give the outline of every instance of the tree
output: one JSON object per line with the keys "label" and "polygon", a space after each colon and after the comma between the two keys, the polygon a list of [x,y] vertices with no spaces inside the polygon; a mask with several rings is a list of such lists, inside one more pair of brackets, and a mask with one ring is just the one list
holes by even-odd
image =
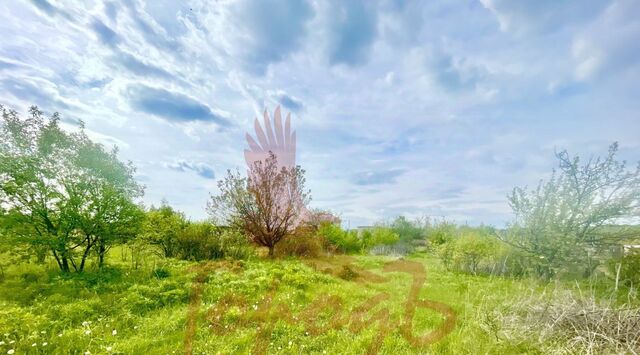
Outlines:
{"label": "tree", "polygon": [[585,275],[590,275],[598,264],[598,257],[607,245],[614,244],[627,236],[622,233],[609,234],[603,226],[637,215],[640,197],[640,165],[635,170],[627,170],[625,162],[616,160],[618,144],[614,143],[609,148],[606,158],[591,158],[581,165],[580,157],[571,157],[566,150],[556,153],[559,164],[559,171],[554,171],[548,182],[541,181],[537,188],[531,191],[516,187],[508,197],[510,205],[517,218],[505,236],[501,239],[533,256],[532,263],[540,275],[550,277],[558,272],[573,268],[581,269]]}
{"label": "tree", "polygon": [[175,210],[164,200],[159,208],[151,207],[146,214],[143,224],[141,236],[148,243],[158,247],[164,257],[172,257],[176,256],[177,238],[178,234],[184,230],[187,226],[187,222],[183,213]]}
{"label": "tree", "polygon": [[419,239],[423,239],[425,235],[425,229],[421,226],[419,221],[409,221],[406,217],[402,216],[397,216],[391,224],[390,227],[399,237],[401,241],[406,242]]}
{"label": "tree", "polygon": [[94,143],[86,136],[83,123],[77,133],[64,132],[59,126],[59,116],[56,112],[48,121],[44,119],[41,111],[32,106],[27,120],[21,120],[15,111],[0,107],[2,114],[0,129],[0,204],[3,208],[3,227],[19,242],[25,242],[36,250],[43,248],[51,252],[61,270],[67,272],[71,270],[82,271],[91,252],[96,247],[100,266],[110,246],[135,235],[142,217],[140,209],[132,200],[142,195],[142,190],[133,177],[135,169],[132,165],[120,162],[117,157],[117,148],[107,153],[102,145]]}
{"label": "tree", "polygon": [[396,243],[400,240],[399,235],[392,229],[387,227],[381,226],[375,226],[370,234],[363,234],[363,240],[364,248],[367,249],[380,245],[392,245]]}
{"label": "tree", "polygon": [[208,211],[214,220],[243,231],[253,242],[269,249],[269,256],[273,258],[275,245],[287,236],[292,235],[297,225],[301,222],[302,214],[309,200],[309,192],[304,189],[304,172],[299,166],[293,167],[279,167],[275,154],[271,153],[267,159],[255,162],[248,173],[248,177],[241,177],[239,172],[233,173],[229,170],[226,178],[217,183],[221,194],[212,197],[208,205]]}

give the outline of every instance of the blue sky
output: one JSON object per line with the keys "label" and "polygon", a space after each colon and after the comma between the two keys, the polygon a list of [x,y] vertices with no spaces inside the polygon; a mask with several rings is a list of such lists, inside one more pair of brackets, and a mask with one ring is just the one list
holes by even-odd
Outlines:
{"label": "blue sky", "polygon": [[35,0],[0,2],[0,102],[23,113],[34,103],[46,112],[60,111],[66,128],[72,130],[83,119],[92,138],[110,146],[118,145],[122,157],[138,166],[137,179],[146,186],[145,203],[157,204],[163,197],[193,218],[204,218],[206,201],[227,169],[243,166],[244,132],[251,130],[253,120],[265,107],[271,111],[278,105],[291,114],[298,137],[298,161],[306,170],[314,206],[337,211],[351,227],[403,214],[410,217],[443,216],[461,222],[502,225],[512,217],[505,195],[515,186],[534,185],[554,168],[553,149],[564,149],[582,156],[605,153],[610,142],[620,141],[620,157],[636,163],[640,158],[640,0],[531,1],[491,0],[449,1],[302,1],[280,0],[248,1],[69,1]]}

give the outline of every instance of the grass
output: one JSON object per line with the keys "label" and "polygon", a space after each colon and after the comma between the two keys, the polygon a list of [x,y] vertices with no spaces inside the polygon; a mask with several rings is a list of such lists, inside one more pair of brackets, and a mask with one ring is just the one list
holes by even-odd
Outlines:
{"label": "grass", "polygon": [[407,324],[406,308],[412,284],[417,281],[414,273],[383,271],[390,258],[379,256],[338,257],[313,260],[277,260],[221,261],[198,264],[191,262],[151,258],[135,269],[118,249],[109,254],[107,268],[99,271],[91,269],[83,274],[62,275],[50,265],[18,264],[7,268],[0,284],[0,355],[12,349],[17,353],[124,354],[142,353],[157,354],[188,353],[199,354],[267,352],[271,353],[360,354],[366,351],[386,354],[539,353],[553,349],[553,343],[546,346],[533,336],[518,340],[504,339],[501,315],[512,311],[510,307],[533,296],[542,299],[551,297],[553,288],[571,289],[572,285],[540,283],[529,279],[521,280],[447,272],[436,258],[426,254],[415,255],[405,260],[423,265],[427,280],[418,291],[418,299],[435,301],[449,306],[456,314],[456,322],[451,332],[433,344],[420,346],[418,338],[442,326],[445,318],[440,312],[418,305],[410,322],[410,336],[402,327]]}

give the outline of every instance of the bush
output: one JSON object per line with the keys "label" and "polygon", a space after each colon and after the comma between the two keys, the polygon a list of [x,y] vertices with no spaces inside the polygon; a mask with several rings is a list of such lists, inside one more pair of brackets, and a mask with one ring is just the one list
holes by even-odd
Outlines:
{"label": "bush", "polygon": [[631,252],[625,255],[620,258],[611,260],[609,263],[609,267],[615,277],[617,270],[618,265],[620,265],[620,273],[619,277],[620,283],[629,286],[633,286],[637,287],[640,283],[640,251],[636,250],[632,250]]}
{"label": "bush", "polygon": [[176,242],[177,244],[177,255],[181,258],[187,260],[201,260],[226,258],[245,259],[249,257],[253,254],[253,249],[243,235],[232,229],[217,227],[208,223],[189,223],[184,229],[177,234]]}
{"label": "bush", "polygon": [[409,243],[414,240],[420,239],[424,239],[425,235],[425,229],[422,223],[418,220],[412,221],[403,216],[399,216],[391,223],[390,227],[393,232],[397,234],[400,240],[406,243]]}
{"label": "bush", "polygon": [[312,228],[304,227],[300,227],[295,231],[293,235],[287,237],[278,243],[275,251],[277,256],[315,257],[319,256],[323,253],[324,245],[326,244],[326,240],[320,235],[315,234]]}
{"label": "bush", "polygon": [[400,240],[399,235],[390,228],[380,226],[376,226],[370,233],[363,233],[363,238],[362,242],[365,249],[370,249],[376,246],[388,246],[392,245],[396,243]]}
{"label": "bush", "polygon": [[438,255],[447,269],[460,271],[474,274],[481,273],[502,273],[506,272],[505,268],[506,260],[506,250],[504,245],[497,239],[489,235],[484,234],[479,231],[470,229],[466,231],[459,237],[443,244],[439,245],[437,251]]}
{"label": "bush", "polygon": [[359,253],[362,249],[362,244],[355,231],[345,231],[338,224],[322,223],[318,229],[317,235],[326,239],[330,245],[334,247],[337,250],[343,253]]}
{"label": "bush", "polygon": [[431,247],[437,247],[450,241],[455,238],[456,232],[456,226],[452,223],[444,221],[443,222],[436,224],[428,229],[426,235],[429,243]]}

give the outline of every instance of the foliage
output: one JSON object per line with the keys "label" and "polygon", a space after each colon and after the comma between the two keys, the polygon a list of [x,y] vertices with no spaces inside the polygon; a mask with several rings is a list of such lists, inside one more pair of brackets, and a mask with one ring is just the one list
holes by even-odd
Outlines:
{"label": "foliage", "polygon": [[480,272],[492,273],[496,273],[496,267],[500,265],[505,258],[505,250],[503,244],[494,237],[476,229],[468,228],[462,232],[460,236],[446,243],[439,245],[437,250],[439,256],[446,267],[451,270],[456,270],[476,274]]}
{"label": "foliage", "polygon": [[312,226],[299,226],[294,232],[293,234],[287,237],[278,244],[276,248],[276,255],[281,256],[288,256],[303,257],[307,258],[312,257],[318,257],[322,255],[327,243],[326,239],[319,235]]}
{"label": "foliage", "polygon": [[309,209],[305,215],[305,224],[317,231],[323,223],[327,223],[340,225],[341,221],[340,217],[328,210],[316,209]]}
{"label": "foliage", "polygon": [[619,258],[614,258],[609,261],[609,268],[612,275],[616,275],[619,267],[619,282],[620,282],[629,286],[638,288],[640,285],[640,250],[632,249],[630,251]]}
{"label": "foliage", "polygon": [[427,229],[426,236],[430,246],[435,247],[446,243],[450,241],[455,237],[456,233],[456,227],[454,223],[448,222],[443,220],[443,221],[434,224]]}
{"label": "foliage", "polygon": [[174,257],[177,251],[177,235],[186,227],[187,223],[184,214],[175,210],[164,201],[159,208],[151,207],[146,213],[141,232],[140,237],[144,239],[149,244],[157,246],[165,257]]}
{"label": "foliage", "polygon": [[400,239],[399,235],[391,228],[382,226],[375,226],[372,230],[370,234],[363,234],[363,238],[362,242],[365,249],[369,249],[375,246],[382,245],[386,245],[388,246],[397,243]]}
{"label": "foliage", "polygon": [[389,226],[392,231],[398,235],[400,241],[404,242],[408,242],[420,239],[424,239],[426,230],[426,223],[419,220],[412,221],[403,216],[398,216]]}
{"label": "foliage", "polygon": [[509,197],[509,202],[516,216],[515,221],[508,232],[501,237],[511,245],[528,253],[539,266],[537,271],[540,276],[550,277],[560,273],[580,272],[585,275],[590,275],[598,265],[605,248],[623,239],[625,235],[604,233],[603,226],[622,218],[633,216],[638,210],[640,195],[640,164],[636,170],[627,170],[625,162],[616,160],[618,145],[614,142],[605,158],[592,158],[583,163],[578,157],[571,157],[566,150],[555,154],[559,161],[559,170],[554,172],[549,180],[538,185],[537,189],[530,191],[523,188],[515,188]]}
{"label": "foliage", "polygon": [[36,107],[31,108],[29,117],[25,120],[20,119],[15,111],[10,111],[0,106],[2,117],[0,128],[0,203],[3,207],[2,225],[15,241],[29,244],[42,262],[45,250],[51,252],[61,270],[67,272],[72,269],[82,271],[92,251],[96,252],[101,266],[108,249],[137,235],[142,217],[141,209],[131,201],[142,195],[142,189],[133,178],[134,166],[118,161],[116,148],[107,153],[102,145],[94,143],[88,138],[82,126],[79,132],[68,133],[59,128],[59,117],[57,112],[47,121]]}
{"label": "foliage", "polygon": [[359,253],[362,249],[362,244],[355,231],[347,231],[342,229],[340,225],[329,223],[322,223],[318,230],[317,235],[325,239],[340,252],[347,254]]}
{"label": "foliage", "polygon": [[224,258],[246,259],[253,254],[253,249],[249,246],[245,237],[239,232],[233,229],[224,227],[218,227],[206,222],[190,222],[176,234],[176,256],[182,259],[189,260],[210,260]]}
{"label": "foliage", "polygon": [[218,183],[220,194],[212,197],[208,205],[208,210],[214,220],[221,222],[242,231],[255,243],[269,249],[269,256],[273,258],[275,245],[287,236],[291,235],[302,219],[302,214],[309,200],[309,194],[304,187],[304,171],[299,166],[290,168],[279,166],[275,155],[271,153],[265,161],[258,161],[251,167],[248,178],[242,178],[238,172],[234,173],[229,171],[226,178]]}

